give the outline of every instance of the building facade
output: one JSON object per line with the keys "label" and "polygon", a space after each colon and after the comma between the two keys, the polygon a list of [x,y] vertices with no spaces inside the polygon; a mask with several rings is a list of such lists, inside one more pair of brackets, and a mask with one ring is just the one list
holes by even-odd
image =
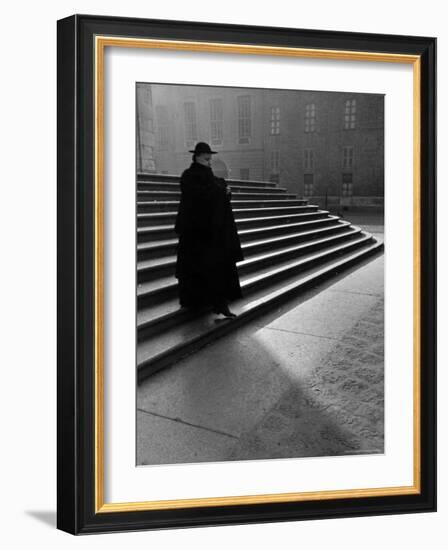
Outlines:
{"label": "building facade", "polygon": [[[290,192],[328,206],[333,204],[382,208],[384,193],[384,95],[370,94],[260,89],[180,85],[155,85],[140,83],[137,87],[137,166],[148,166],[147,158],[153,158],[153,169],[147,171],[170,174],[180,174],[191,162],[190,151],[198,141],[207,141],[218,154],[213,157],[213,171],[223,177],[234,179],[267,180],[277,182]],[[139,160],[139,151],[145,151],[146,157]],[[153,132],[146,130],[150,126]]]}

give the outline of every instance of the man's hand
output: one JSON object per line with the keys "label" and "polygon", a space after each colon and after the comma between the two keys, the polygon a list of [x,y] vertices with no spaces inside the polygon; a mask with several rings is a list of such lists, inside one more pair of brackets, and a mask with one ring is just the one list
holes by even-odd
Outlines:
{"label": "man's hand", "polygon": [[226,182],[224,178],[219,177],[215,176],[215,180],[218,185],[225,189],[226,193],[226,195],[230,197],[231,195],[231,189],[228,187]]}

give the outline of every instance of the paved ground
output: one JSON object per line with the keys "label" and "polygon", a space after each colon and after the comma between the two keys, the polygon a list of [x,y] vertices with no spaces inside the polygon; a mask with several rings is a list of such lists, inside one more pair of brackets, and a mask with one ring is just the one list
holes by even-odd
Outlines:
{"label": "paved ground", "polygon": [[384,259],[383,255],[371,259],[263,317],[239,329],[171,367],[152,376],[137,389],[137,465],[285,457],[325,456],[364,453],[382,453],[384,433],[383,403],[384,329]]}
{"label": "paved ground", "polygon": [[341,217],[351,222],[352,224],[361,226],[362,228],[371,233],[375,236],[382,240],[384,239],[384,214],[380,213],[346,212],[342,212]]}

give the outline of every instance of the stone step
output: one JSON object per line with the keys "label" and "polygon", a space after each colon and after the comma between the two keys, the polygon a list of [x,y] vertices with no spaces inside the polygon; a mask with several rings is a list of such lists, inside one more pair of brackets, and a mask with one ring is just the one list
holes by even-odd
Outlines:
{"label": "stone step", "polygon": [[[270,226],[275,226],[279,228],[278,232],[282,232],[280,228],[285,225],[297,223],[301,221],[308,221],[317,220],[328,217],[329,212],[324,210],[314,212],[270,217],[247,218],[236,220],[236,225],[239,232],[252,228],[262,230],[262,228]],[[142,242],[153,242],[160,240],[177,239],[177,235],[174,230],[174,224],[166,224],[155,226],[147,226],[138,221],[137,226],[138,230],[145,230],[150,237],[142,239]]]}
{"label": "stone step", "polygon": [[[236,209],[240,208],[255,209],[253,208],[276,207],[299,206],[307,205],[307,201],[303,199],[276,199],[242,200],[232,197],[231,202],[232,208]],[[137,212],[166,212],[177,211],[179,205],[179,201],[162,200],[144,201],[138,200],[137,205]]]}
{"label": "stone step", "polygon": [[[308,204],[306,200],[303,200],[303,204],[296,206],[252,207],[235,207],[234,204],[232,209],[234,214],[235,220],[244,218],[255,217],[266,217],[284,215],[305,212],[313,212],[317,211],[319,207],[313,204]],[[146,225],[158,225],[166,223],[174,223],[177,213],[177,208],[160,212],[154,212],[151,207],[147,208],[149,204],[144,203],[137,203],[138,211],[137,216],[146,215]]]}
{"label": "stone step", "polygon": [[[150,182],[165,182],[178,183],[180,180],[180,175],[166,174],[155,174],[143,173],[139,172],[137,175],[137,183]],[[274,188],[272,187],[277,187],[277,184],[269,181],[257,180],[247,180],[235,179],[226,179],[226,182],[230,185],[248,186],[265,187]]]}
{"label": "stone step", "polygon": [[[241,276],[256,273],[252,278],[255,286],[266,284],[266,272],[269,279],[273,277],[273,273],[281,275],[283,268],[291,269],[291,265],[300,270],[302,265],[309,267],[309,261],[315,262],[315,251],[323,249],[332,254],[337,254],[339,249],[357,242],[364,240],[361,228],[351,225],[345,233],[312,239],[306,242],[273,251],[263,252],[238,263],[238,271]],[[177,294],[177,279],[171,274],[160,277],[153,281],[142,282],[137,285],[137,297],[138,309],[159,303]],[[247,281],[243,284],[247,286]]]}
{"label": "stone step", "polygon": [[[137,316],[138,338],[141,340],[148,336],[156,334],[170,326],[174,323],[178,323],[185,319],[192,318],[202,314],[201,310],[193,313],[189,310],[180,307],[177,293],[171,297],[159,303],[151,304],[150,306],[139,309]],[[242,277],[241,282],[244,290],[244,280]],[[167,278],[168,281],[173,278]]]}
{"label": "stone step", "polygon": [[[287,189],[282,187],[271,187],[252,185],[251,182],[245,182],[250,184],[248,185],[242,185],[239,183],[235,183],[228,180],[227,184],[234,194],[242,192],[251,193],[269,193],[282,194],[287,192]],[[179,182],[165,182],[147,181],[137,182],[137,187],[138,191],[180,191],[180,186]]]}
{"label": "stone step", "polygon": [[[255,291],[251,281],[245,281],[245,297],[233,303],[231,308],[239,314],[236,318],[217,323],[215,314],[205,313],[188,318],[184,317],[182,323],[176,322],[161,332],[147,338],[138,344],[137,355],[138,378],[139,382],[155,372],[170,365],[214,340],[226,334],[259,315],[266,312],[303,291],[383,250],[383,243],[375,240],[368,232],[357,242],[353,242],[314,254],[314,262],[311,258],[298,260],[283,268],[283,277],[271,277],[269,288],[263,287]],[[187,315],[183,312],[178,315],[174,309],[165,316]],[[302,269],[297,270],[297,265],[302,263]],[[309,264],[307,269],[304,262]]]}
{"label": "stone step", "polygon": [[[284,248],[289,246],[314,239],[332,235],[346,231],[350,226],[350,222],[344,221],[339,222],[338,217],[333,217],[327,219],[310,222],[304,222],[288,226],[280,226],[290,228],[288,233],[279,235],[274,232],[259,233],[259,230],[248,230],[253,233],[248,240],[241,239],[243,252],[246,259],[252,255],[260,253],[268,250],[274,252],[278,249]],[[139,260],[137,264],[137,273],[138,283],[155,279],[158,277],[174,273],[176,261],[176,254],[156,257],[154,252],[145,260]]]}
{"label": "stone step", "polygon": [[[149,240],[137,243],[137,255],[138,261],[156,259],[176,254],[177,250],[178,237],[175,234],[174,238],[168,239]],[[309,229],[332,225],[336,224],[340,218],[337,216],[329,215],[324,218],[320,218],[313,220],[309,220],[302,222],[295,222],[302,224],[297,227]],[[240,240],[243,243],[251,240],[269,237],[264,227],[258,228],[257,227],[244,230],[239,230]],[[289,231],[293,232],[297,232],[297,228],[295,229],[290,227],[286,231],[283,226],[278,226],[278,229],[272,229],[270,237],[273,238],[276,234],[280,235]]]}
{"label": "stone step", "polygon": [[[137,323],[139,331],[139,339],[149,330],[153,333],[159,331],[162,327],[159,325],[165,321],[166,314],[178,310],[177,314],[181,313],[185,313],[185,310],[179,308],[177,292],[159,303],[151,303],[150,306],[140,309],[138,313],[138,319]],[[147,285],[154,287],[158,285],[170,285],[174,283],[175,287],[177,286],[176,279],[170,275],[152,285]],[[245,285],[246,280],[251,280],[254,276],[250,274],[254,271],[249,269],[246,275],[242,274],[239,267],[241,284],[243,289],[247,292]],[[308,250],[302,250],[301,260],[315,259],[315,252]],[[272,265],[270,261],[267,266],[261,266],[257,274],[261,275],[268,273],[272,270]],[[358,230],[355,236],[360,237],[360,228],[355,228]],[[284,261],[282,265],[290,265],[289,261]],[[336,243],[331,243],[332,251]],[[250,267],[254,268],[254,261]],[[163,311],[166,306],[168,311]],[[306,269],[309,265],[305,263]],[[269,255],[263,255],[269,257]]]}
{"label": "stone step", "polygon": [[[319,217],[315,216],[310,219],[307,217],[298,217],[290,223],[282,220],[277,224],[277,218],[270,218],[272,225],[267,225],[247,227],[242,226],[237,223],[237,229],[241,239],[249,240],[263,234],[281,234],[290,231],[294,231],[296,224],[312,224],[317,226],[323,223],[329,223],[338,219],[338,216],[328,215]],[[137,244],[139,254],[144,254],[144,250],[151,254],[153,251],[168,247],[170,251],[176,247],[178,239],[177,235],[172,227],[170,232],[155,232],[152,227],[137,227]],[[301,228],[301,225],[296,226]],[[303,226],[308,228],[308,225]]]}
{"label": "stone step", "polygon": [[[297,195],[288,193],[271,193],[266,191],[264,192],[245,192],[232,193],[232,200],[276,200],[297,199]],[[137,197],[138,201],[143,202],[164,201],[179,200],[181,196],[180,190],[176,191],[156,190],[137,190]]]}

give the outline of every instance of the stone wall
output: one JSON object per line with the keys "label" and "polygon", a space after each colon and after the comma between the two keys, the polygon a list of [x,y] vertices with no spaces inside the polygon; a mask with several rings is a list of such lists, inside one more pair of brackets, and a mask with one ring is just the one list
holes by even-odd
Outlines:
{"label": "stone wall", "polygon": [[[235,88],[204,86],[152,85],[143,83],[137,97],[140,129],[142,166],[157,172],[179,175],[191,162],[191,154],[187,151],[194,146],[186,139],[184,103],[193,103],[196,123],[196,141],[207,141],[218,154],[213,159],[221,175],[236,179],[244,178],[252,180],[277,181],[290,192],[307,197],[335,197],[338,203],[359,204],[381,208],[384,191],[384,96],[379,94]],[[251,135],[246,144],[239,139],[238,99],[242,95],[251,96]],[[212,143],[210,102],[217,98],[222,102],[222,142]],[[355,127],[345,129],[346,102],[356,100]],[[162,141],[156,114],[158,106],[162,106],[166,114]],[[352,166],[344,165],[344,148],[353,148]],[[272,111],[279,108],[279,125],[276,132],[272,131]],[[306,150],[312,150],[313,161],[311,166],[305,162]],[[310,104],[314,106],[312,128],[307,119]],[[305,189],[305,181],[313,180],[313,187]],[[344,182],[351,181],[351,186]]]}

